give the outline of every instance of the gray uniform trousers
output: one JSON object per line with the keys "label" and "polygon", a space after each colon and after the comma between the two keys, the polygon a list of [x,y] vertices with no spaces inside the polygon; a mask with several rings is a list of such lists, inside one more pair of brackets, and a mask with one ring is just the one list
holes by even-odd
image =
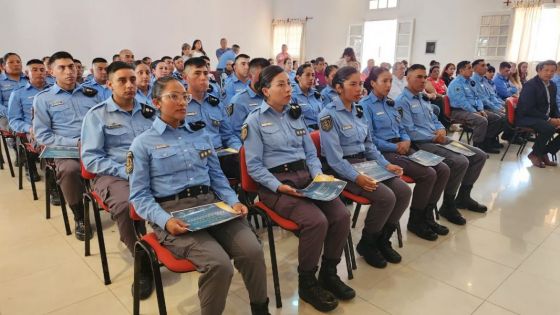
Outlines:
{"label": "gray uniform trousers", "polygon": [[[152,226],[160,242],[170,250],[176,257],[189,259],[197,266],[197,270],[201,273],[198,284],[200,288],[198,292],[202,315],[208,315],[221,314],[224,309],[233,273],[233,268],[230,260],[233,259],[235,267],[241,274],[249,295],[251,303],[263,303],[267,301],[267,291],[266,268],[262,246],[245,218],[239,218],[204,230],[173,236],[153,223]],[[211,191],[210,193],[182,199],[162,202],[160,206],[168,212],[194,207],[219,201]]]}
{"label": "gray uniform trousers", "polygon": [[[406,158],[405,156],[392,152],[384,152],[383,154],[385,158],[393,164],[397,165],[403,168],[404,174],[412,178],[416,183],[414,188],[412,200],[410,208],[415,209],[425,209],[428,204],[436,204],[439,200],[444,189],[449,179],[450,173],[449,167],[444,163],[440,163],[433,167],[429,167],[423,166]],[[409,154],[414,153],[414,150],[410,150]]]}
{"label": "gray uniform trousers", "polygon": [[119,177],[104,175],[95,177],[92,184],[93,189],[101,198],[110,211],[112,219],[116,221],[120,236],[120,240],[126,245],[130,252],[134,255],[134,246],[137,239],[136,236],[133,223],[130,217],[129,204],[129,182],[126,180]]}
{"label": "gray uniform trousers", "polygon": [[[336,260],[340,259],[350,231],[350,213],[339,198],[326,202],[297,197],[272,191],[261,185],[259,191],[259,199],[266,205],[283,217],[293,221],[299,225],[299,244],[298,248],[299,270],[304,271],[311,271],[317,266],[323,249],[324,258]],[[295,172],[277,173],[273,174],[279,181],[298,189],[305,188],[312,180],[307,170],[302,170]]]}
{"label": "gray uniform trousers", "polygon": [[[453,152],[430,142],[415,142],[414,144],[420,149],[436,154],[445,158],[443,162],[449,166],[450,170],[450,176],[444,191],[445,194],[456,195],[460,184],[467,185],[474,185],[482,170],[486,161],[487,156],[485,152],[475,147],[462,143],[465,146],[475,153],[475,155],[468,157],[458,153]],[[451,142],[451,139],[447,137],[447,143]]]}
{"label": "gray uniform trousers", "polygon": [[459,109],[454,108],[451,114],[451,118],[454,120],[465,121],[468,126],[472,128],[473,132],[473,142],[476,144],[482,143],[487,139],[494,139],[499,133],[503,131],[505,120],[506,119],[490,111],[485,111],[488,117],[484,117],[478,114]]}
{"label": "gray uniform trousers", "polygon": [[[75,219],[83,219],[83,197],[84,189],[81,174],[80,161],[77,159],[55,159],[57,182],[60,186],[65,199],[72,209],[74,213]],[[77,210],[79,204],[79,211],[75,211]]]}

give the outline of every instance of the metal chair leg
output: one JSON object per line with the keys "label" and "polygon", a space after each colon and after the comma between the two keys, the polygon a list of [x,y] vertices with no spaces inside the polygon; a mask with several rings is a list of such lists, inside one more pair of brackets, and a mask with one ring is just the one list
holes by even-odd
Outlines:
{"label": "metal chair leg", "polygon": [[345,258],[346,266],[349,280],[353,279],[352,265],[350,256],[349,251],[349,247],[348,242],[347,242],[344,247],[343,250]]}
{"label": "metal chair leg", "polygon": [[104,284],[107,285],[111,284],[111,282],[109,270],[107,257],[105,245],[104,240],[103,228],[101,222],[100,213],[101,211],[95,201],[92,201],[94,218],[96,227],[98,242],[103,273],[104,279]]}
{"label": "metal chair leg", "polygon": [[3,135],[2,137],[2,144],[3,144],[6,156],[6,160],[8,164],[10,171],[11,177],[15,178],[15,175],[11,159],[9,150],[6,139]]}
{"label": "metal chair leg", "polygon": [[355,228],[359,215],[361,208],[361,204],[357,203],[356,204],[356,205],[352,219],[352,228]]}

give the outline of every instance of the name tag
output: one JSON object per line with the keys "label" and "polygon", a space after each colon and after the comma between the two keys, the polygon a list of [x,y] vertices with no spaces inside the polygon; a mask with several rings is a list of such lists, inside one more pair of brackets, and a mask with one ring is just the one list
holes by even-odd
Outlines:
{"label": "name tag", "polygon": [[301,136],[305,135],[307,131],[305,131],[307,130],[303,128],[301,129],[296,129],[296,134],[297,136]]}
{"label": "name tag", "polygon": [[306,106],[309,104],[305,103],[299,103],[300,106]]}
{"label": "name tag", "polygon": [[34,97],[34,95],[26,97],[29,99],[33,99]]}
{"label": "name tag", "polygon": [[274,124],[271,122],[264,122],[266,123],[262,123],[261,126],[262,127],[272,126]]}
{"label": "name tag", "polygon": [[169,145],[165,144],[159,144],[154,148],[159,149],[161,149],[169,147]]}
{"label": "name tag", "polygon": [[62,101],[54,101],[49,105],[53,106],[57,106],[62,105],[65,103]]}
{"label": "name tag", "polygon": [[187,112],[187,116],[193,116],[197,115],[197,112]]}
{"label": "name tag", "polygon": [[256,106],[259,104],[257,103],[250,103],[249,106],[251,107]]}
{"label": "name tag", "polygon": [[112,124],[105,127],[108,129],[114,129],[123,127],[123,125],[116,123],[114,124]]}
{"label": "name tag", "polygon": [[351,129],[354,127],[351,125],[343,125],[342,128],[342,130],[346,130]]}
{"label": "name tag", "polygon": [[379,115],[383,115],[386,113],[382,111],[381,112],[377,112],[376,115],[379,116]]}
{"label": "name tag", "polygon": [[206,149],[208,150],[203,150],[199,152],[199,156],[201,160],[202,159],[206,158],[211,155],[212,151],[211,149]]}

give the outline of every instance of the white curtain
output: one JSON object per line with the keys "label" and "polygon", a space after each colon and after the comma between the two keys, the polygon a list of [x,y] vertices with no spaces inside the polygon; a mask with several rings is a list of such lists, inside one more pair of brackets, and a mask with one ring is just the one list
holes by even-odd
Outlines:
{"label": "white curtain", "polygon": [[547,4],[534,3],[530,4],[520,5],[515,9],[512,37],[509,48],[507,57],[509,61],[519,62],[523,61],[534,62],[550,59],[556,60],[560,60],[560,7],[554,4]]}
{"label": "white curtain", "polygon": [[288,47],[288,52],[293,58],[301,63],[305,60],[305,52],[304,48],[306,19],[287,19],[285,20],[273,20],[272,26],[273,36],[272,53],[274,58],[281,50],[281,46],[285,43]]}

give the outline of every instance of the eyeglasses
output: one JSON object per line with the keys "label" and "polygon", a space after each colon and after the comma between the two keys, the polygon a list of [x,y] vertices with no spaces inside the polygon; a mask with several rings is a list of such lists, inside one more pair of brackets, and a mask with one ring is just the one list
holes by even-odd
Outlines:
{"label": "eyeglasses", "polygon": [[183,94],[175,93],[169,93],[161,95],[162,99],[163,97],[167,97],[170,99],[174,102],[185,101],[183,102],[189,103],[192,99],[192,95],[187,93]]}

